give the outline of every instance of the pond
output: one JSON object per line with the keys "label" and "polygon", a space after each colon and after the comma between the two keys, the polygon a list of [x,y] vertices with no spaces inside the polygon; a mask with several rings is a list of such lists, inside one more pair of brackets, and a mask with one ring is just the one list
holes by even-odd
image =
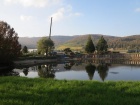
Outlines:
{"label": "pond", "polygon": [[32,66],[19,68],[14,68],[12,72],[4,73],[0,75],[15,75],[31,78],[40,78],[38,77],[47,78],[52,78],[62,80],[60,79],[73,80],[90,80],[107,81],[109,80],[114,81],[122,80],[126,81],[128,80],[132,81],[136,81],[140,80],[140,67],[139,63],[137,64],[124,64],[120,61],[116,62],[115,63],[111,61],[108,63],[107,63],[104,61],[97,62],[95,61],[62,61],[64,62],[50,63],[44,63],[46,64]]}

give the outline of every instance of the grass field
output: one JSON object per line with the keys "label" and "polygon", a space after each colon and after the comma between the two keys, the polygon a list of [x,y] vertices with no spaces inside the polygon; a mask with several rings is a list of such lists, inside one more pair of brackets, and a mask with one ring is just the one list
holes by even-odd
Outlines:
{"label": "grass field", "polygon": [[78,51],[76,50],[81,51],[82,49],[82,47],[77,47],[76,45],[76,47],[64,46],[60,46],[55,49],[60,50],[64,50],[65,48],[69,48],[75,51]]}
{"label": "grass field", "polygon": [[39,78],[32,79],[20,77],[0,77],[0,105],[140,105],[140,82],[122,82],[124,81],[116,82],[107,82],[87,81],[80,81],[72,80],[74,81],[60,80],[55,80]]}

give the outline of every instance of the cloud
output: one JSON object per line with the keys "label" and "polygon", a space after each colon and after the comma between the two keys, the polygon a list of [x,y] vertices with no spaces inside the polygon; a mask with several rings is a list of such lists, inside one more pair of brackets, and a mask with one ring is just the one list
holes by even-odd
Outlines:
{"label": "cloud", "polygon": [[32,16],[29,16],[21,15],[20,18],[21,21],[28,21],[32,19]]}
{"label": "cloud", "polygon": [[48,18],[53,17],[53,21],[55,22],[60,20],[64,18],[65,10],[65,8],[61,8],[55,13],[53,14]]}
{"label": "cloud", "polygon": [[4,0],[5,4],[19,4],[25,7],[43,7],[50,6],[55,4],[59,4],[62,0]]}
{"label": "cloud", "polygon": [[136,12],[140,12],[140,8],[136,8],[135,11]]}
{"label": "cloud", "polygon": [[67,5],[67,6],[61,8],[56,11],[56,12],[49,16],[49,20],[51,16],[52,18],[53,16],[53,20],[54,22],[59,21],[67,17],[76,16],[81,16],[82,14],[78,12],[74,13],[73,13],[72,9],[73,10],[72,6],[71,5]]}
{"label": "cloud", "polygon": [[77,12],[73,14],[75,15],[73,16],[82,16],[82,13]]}

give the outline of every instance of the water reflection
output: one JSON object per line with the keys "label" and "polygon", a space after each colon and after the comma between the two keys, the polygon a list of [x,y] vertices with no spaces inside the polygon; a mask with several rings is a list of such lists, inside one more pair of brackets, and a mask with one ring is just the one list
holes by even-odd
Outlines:
{"label": "water reflection", "polygon": [[24,68],[23,71],[24,75],[27,76],[29,71],[28,68]]}
{"label": "water reflection", "polygon": [[113,74],[118,74],[120,72],[109,72]]}
{"label": "water reflection", "polygon": [[13,68],[9,67],[4,68],[0,69],[0,76],[19,76],[19,73],[13,70]]}
{"label": "water reflection", "polygon": [[[129,61],[121,61],[122,64],[125,64],[123,65],[118,64],[120,63],[119,61],[101,60],[96,60],[96,61],[92,59],[93,60],[83,60],[67,61],[56,63],[47,63],[40,65],[34,66],[32,67],[28,66],[18,69],[19,71],[17,72],[13,71],[12,69],[8,71],[0,72],[0,76],[4,76],[9,75],[7,76],[15,75],[19,75],[19,73],[18,72],[22,73],[21,76],[32,77],[52,78],[59,79],[71,79],[90,80],[98,80],[102,81],[109,80],[117,80],[115,79],[122,80],[128,78],[128,79],[131,80],[135,78],[136,78],[136,75],[140,74],[139,71],[140,73],[140,65],[134,65],[134,61],[130,61],[132,62],[132,65],[128,65]],[[135,72],[135,73],[133,72],[134,76],[132,75],[132,71],[136,71]],[[137,76],[138,80],[140,80],[140,77]],[[129,78],[131,77],[132,79],[130,79]],[[133,69],[132,67],[133,65]],[[137,68],[137,71],[136,70]],[[128,74],[129,73],[131,74]],[[34,75],[36,76],[33,76]],[[122,77],[119,77],[120,76]]]}
{"label": "water reflection", "polygon": [[55,73],[53,67],[57,65],[49,64],[45,64],[47,65],[42,65],[38,66],[38,75],[43,78],[54,78],[55,77]]}
{"label": "water reflection", "polygon": [[86,71],[88,74],[90,80],[92,80],[96,69],[96,66],[90,63],[89,64],[85,66]]}
{"label": "water reflection", "polygon": [[105,64],[100,64],[97,66],[97,70],[99,75],[102,80],[103,81],[104,81],[108,74],[109,69],[107,64],[103,63]]}
{"label": "water reflection", "polygon": [[75,64],[75,62],[73,61],[69,62],[68,62],[64,64],[64,68],[67,70],[71,70],[72,66],[76,65]]}

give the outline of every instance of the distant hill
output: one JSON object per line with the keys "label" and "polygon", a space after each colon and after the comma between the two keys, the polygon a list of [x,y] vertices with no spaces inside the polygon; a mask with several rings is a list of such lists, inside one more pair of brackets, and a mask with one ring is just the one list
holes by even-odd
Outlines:
{"label": "distant hill", "polygon": [[[96,44],[101,36],[104,36],[105,40],[108,42],[108,46],[111,48],[120,48],[124,49],[128,48],[132,49],[138,47],[140,47],[140,35],[135,35],[124,37],[119,37],[107,35],[95,34],[90,34],[92,37],[93,42],[96,46]],[[54,42],[57,49],[63,49],[67,47],[69,47],[73,49],[81,49],[86,45],[87,39],[89,34],[87,35],[82,35],[66,36],[52,36],[51,38]],[[26,45],[29,48],[36,48],[37,44],[37,42],[43,37],[34,37],[30,38],[26,37],[21,37],[20,36],[19,41],[23,47],[24,46]]]}
{"label": "distant hill", "polygon": [[[31,49],[35,49],[37,46],[37,42],[43,37],[19,37],[19,41],[22,46],[26,46]],[[75,36],[53,36],[50,38],[54,41],[55,45],[59,45],[64,43],[69,40],[73,39]]]}
{"label": "distant hill", "polygon": [[109,47],[112,48],[116,48],[129,49],[140,49],[140,35],[131,35],[133,36],[121,37],[114,40],[110,40],[108,43]]}
{"label": "distant hill", "polygon": [[[62,49],[66,47],[72,47],[74,49],[80,49],[84,47],[86,45],[87,41],[89,35],[76,35],[78,36],[74,36],[76,37],[72,39],[67,41],[67,42],[64,43],[58,46],[58,49]],[[96,45],[98,41],[101,36],[105,36],[103,37],[107,40],[105,41],[109,41],[120,38],[118,37],[110,36],[106,35],[96,34],[90,34],[94,44]]]}
{"label": "distant hill", "polygon": [[19,43],[23,46],[21,47],[26,46],[31,49],[35,49],[38,41],[39,39],[40,41],[41,37],[30,37],[32,38],[26,37],[19,37]]}

